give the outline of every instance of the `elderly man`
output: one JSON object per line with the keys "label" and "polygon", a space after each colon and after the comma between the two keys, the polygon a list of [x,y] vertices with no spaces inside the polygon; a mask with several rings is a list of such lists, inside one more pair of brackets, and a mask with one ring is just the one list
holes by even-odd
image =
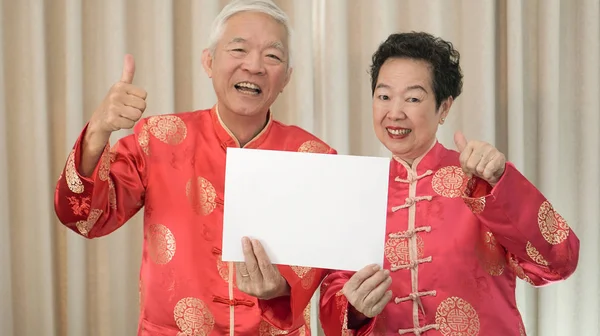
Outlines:
{"label": "elderly man", "polygon": [[[271,265],[259,242],[246,239],[242,242],[246,261],[236,265],[221,261],[224,177],[227,147],[240,147],[276,150],[317,152],[335,154],[335,150],[313,135],[297,127],[284,125],[274,120],[269,108],[289,81],[292,73],[289,51],[290,30],[287,16],[270,1],[232,1],[215,19],[209,48],[204,52],[202,60],[205,71],[212,80],[218,102],[210,109],[140,119],[146,107],[146,91],[132,84],[135,68],[132,56],[126,55],[121,80],[114,84],[83,130],[67,160],[55,191],[55,212],[66,227],[87,238],[103,237],[118,229],[143,207],[144,211],[144,240],[140,282],[141,308],[138,335],[239,335],[310,334],[306,309],[313,293],[323,276],[324,271],[298,267]],[[110,146],[109,137],[113,131],[132,128],[134,132]]]}

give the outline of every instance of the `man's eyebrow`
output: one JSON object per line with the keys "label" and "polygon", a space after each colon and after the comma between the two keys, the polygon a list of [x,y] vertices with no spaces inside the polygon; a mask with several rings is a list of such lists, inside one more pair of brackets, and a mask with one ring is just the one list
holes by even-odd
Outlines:
{"label": "man's eyebrow", "polygon": [[243,43],[247,41],[243,38],[239,37],[235,37],[227,44],[238,43]]}
{"label": "man's eyebrow", "polygon": [[271,43],[270,43],[268,47],[271,48],[275,48],[281,51],[282,53],[285,52],[285,48],[283,44],[279,41],[275,41]]}
{"label": "man's eyebrow", "polygon": [[[283,53],[285,53],[285,48],[282,42],[278,41],[273,41],[275,42],[271,42],[267,47],[268,48],[273,48],[277,49]],[[247,41],[246,39],[239,37],[235,37],[227,44],[242,43],[246,43]]]}
{"label": "man's eyebrow", "polygon": [[390,87],[389,85],[382,83],[378,83],[376,87],[376,89],[382,88],[389,89]]}

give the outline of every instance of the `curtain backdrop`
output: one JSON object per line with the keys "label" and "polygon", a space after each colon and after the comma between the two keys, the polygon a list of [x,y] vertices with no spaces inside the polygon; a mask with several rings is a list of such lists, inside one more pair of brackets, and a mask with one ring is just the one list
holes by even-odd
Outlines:
{"label": "curtain backdrop", "polygon": [[[290,16],[296,33],[293,42],[295,69],[292,80],[272,109],[282,122],[298,124],[326,140],[342,154],[388,156],[373,134],[368,69],[372,52],[392,32],[416,30],[430,32],[452,41],[461,52],[465,91],[456,101],[447,120],[439,132],[439,141],[454,149],[452,135],[460,129],[470,138],[494,143],[547,196],[581,239],[581,255],[578,271],[567,281],[537,290],[520,281],[516,292],[529,336],[600,335],[600,221],[600,109],[600,0],[370,0],[276,0]],[[137,68],[134,83],[148,90],[147,116],[211,107],[216,98],[201,65],[201,52],[206,45],[212,20],[227,1],[209,0],[0,0],[0,334],[7,336],[74,336],[135,335],[138,315],[138,277],[141,254],[142,223],[139,215],[109,237],[88,241],[60,226],[53,211],[53,189],[70,149],[86,121],[121,73],[123,54],[133,53]],[[317,330],[318,322],[313,309],[312,329]],[[113,142],[128,132],[115,132]]]}

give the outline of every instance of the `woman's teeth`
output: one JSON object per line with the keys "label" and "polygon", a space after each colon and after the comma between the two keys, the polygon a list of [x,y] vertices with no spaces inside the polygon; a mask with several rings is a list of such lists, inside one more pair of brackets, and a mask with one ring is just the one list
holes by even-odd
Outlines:
{"label": "woman's teeth", "polygon": [[404,135],[409,133],[412,131],[409,129],[389,129],[388,127],[387,131],[391,134],[396,135]]}

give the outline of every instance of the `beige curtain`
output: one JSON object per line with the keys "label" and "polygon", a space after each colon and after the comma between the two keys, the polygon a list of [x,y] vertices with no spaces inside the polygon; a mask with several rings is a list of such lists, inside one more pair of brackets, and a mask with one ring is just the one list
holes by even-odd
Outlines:
{"label": "beige curtain", "polygon": [[[390,32],[424,30],[448,39],[460,49],[465,77],[464,92],[454,105],[447,123],[439,132],[440,141],[451,148],[453,131],[460,129],[470,138],[487,141],[499,147],[552,201],[582,240],[579,270],[566,282],[536,290],[521,282],[516,293],[529,336],[600,335],[600,220],[600,0],[277,0],[289,14],[297,31],[294,40],[295,70],[292,81],[274,106],[275,115],[284,122],[297,124],[324,138],[343,154],[388,156],[372,132],[370,86],[367,72],[371,53]],[[0,0],[0,334],[4,336],[55,335],[135,335],[138,315],[138,271],[141,255],[142,223],[139,215],[111,236],[89,242],[60,226],[53,212],[53,187],[74,140],[109,87],[119,78],[124,52],[134,53],[137,67],[135,82],[148,90],[147,116],[210,107],[216,99],[199,61],[207,40],[211,22],[226,1],[210,0]],[[113,142],[127,133],[123,132],[114,134]],[[313,317],[313,329],[317,331],[318,321]]]}

